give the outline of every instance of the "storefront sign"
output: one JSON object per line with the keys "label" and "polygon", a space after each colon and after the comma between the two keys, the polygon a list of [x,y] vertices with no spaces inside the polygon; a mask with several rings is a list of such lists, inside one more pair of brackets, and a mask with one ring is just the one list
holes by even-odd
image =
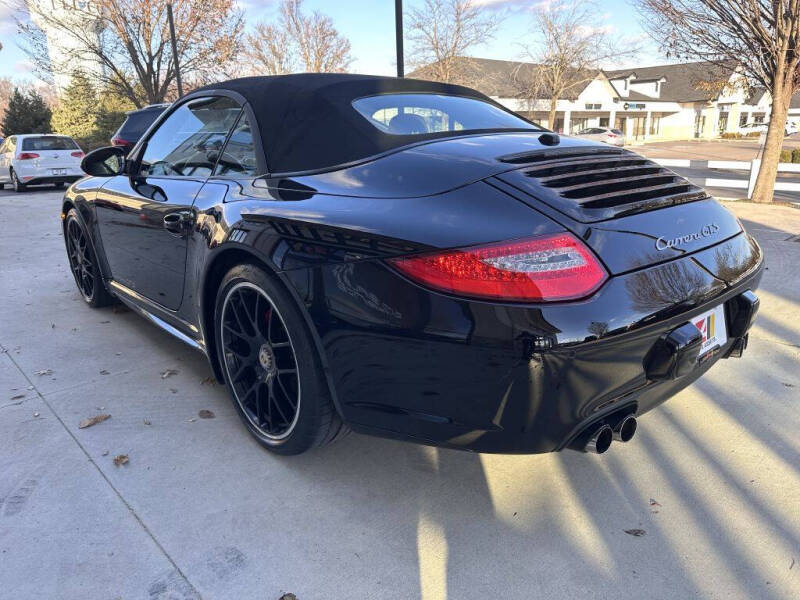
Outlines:
{"label": "storefront sign", "polygon": [[623,104],[624,111],[625,110],[644,110],[645,108],[645,104],[643,103],[627,103],[627,102]]}

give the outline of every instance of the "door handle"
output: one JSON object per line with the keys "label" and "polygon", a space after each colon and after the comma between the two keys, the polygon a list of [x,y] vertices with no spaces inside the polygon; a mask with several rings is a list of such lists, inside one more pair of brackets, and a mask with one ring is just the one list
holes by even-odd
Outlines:
{"label": "door handle", "polygon": [[191,223],[192,217],[192,213],[189,211],[177,211],[166,214],[163,218],[163,224],[165,229],[175,234],[184,235],[187,231]]}

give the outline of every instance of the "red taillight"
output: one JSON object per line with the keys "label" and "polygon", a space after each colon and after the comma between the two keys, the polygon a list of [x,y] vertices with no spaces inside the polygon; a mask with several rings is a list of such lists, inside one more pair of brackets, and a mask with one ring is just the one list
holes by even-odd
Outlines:
{"label": "red taillight", "polygon": [[80,151],[75,151],[71,153],[71,155],[72,157],[81,158],[85,155],[84,152]]}
{"label": "red taillight", "polygon": [[39,158],[39,154],[30,152],[23,152],[18,155],[18,160],[27,160]]}
{"label": "red taillight", "polygon": [[618,137],[618,135],[613,133],[607,133],[607,136],[613,138],[614,138]]}
{"label": "red taillight", "polygon": [[586,297],[598,289],[607,279],[606,271],[589,249],[574,236],[567,232],[554,235],[434,253],[389,260],[392,264],[411,279],[435,289],[463,296],[503,300],[538,302],[572,300]]}

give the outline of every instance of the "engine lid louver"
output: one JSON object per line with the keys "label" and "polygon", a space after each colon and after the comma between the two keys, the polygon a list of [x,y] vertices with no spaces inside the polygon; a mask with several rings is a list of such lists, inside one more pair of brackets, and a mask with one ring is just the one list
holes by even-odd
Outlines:
{"label": "engine lid louver", "polygon": [[501,157],[499,161],[524,166],[517,170],[497,175],[499,179],[528,193],[574,219],[586,223],[595,222],[702,199],[709,197],[706,192],[675,173],[633,152],[616,148],[593,147],[537,151]]}

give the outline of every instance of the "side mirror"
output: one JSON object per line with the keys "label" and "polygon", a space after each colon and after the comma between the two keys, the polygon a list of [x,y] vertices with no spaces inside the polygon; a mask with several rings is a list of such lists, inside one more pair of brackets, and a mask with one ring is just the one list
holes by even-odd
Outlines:
{"label": "side mirror", "polygon": [[81,163],[81,169],[89,175],[94,176],[107,177],[119,175],[124,171],[125,163],[125,149],[115,146],[110,146],[95,150],[87,154],[83,159]]}

